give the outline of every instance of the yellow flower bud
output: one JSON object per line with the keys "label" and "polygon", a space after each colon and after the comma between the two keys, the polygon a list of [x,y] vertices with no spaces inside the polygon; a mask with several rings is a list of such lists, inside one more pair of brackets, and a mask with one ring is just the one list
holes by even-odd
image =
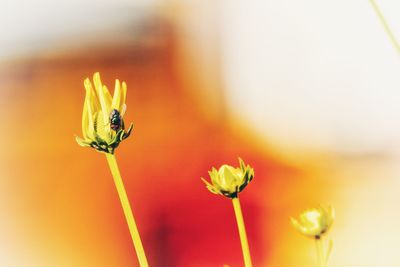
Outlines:
{"label": "yellow flower bud", "polygon": [[240,167],[236,168],[228,165],[223,165],[217,170],[213,167],[209,174],[211,179],[211,183],[207,182],[204,178],[201,178],[204,182],[209,191],[215,194],[220,194],[230,198],[235,198],[247,185],[254,177],[254,170],[248,165],[246,166],[242,159],[239,158]]}
{"label": "yellow flower bud", "polygon": [[86,94],[83,110],[82,119],[82,131],[83,139],[76,137],[78,145],[92,147],[101,152],[113,154],[116,147],[118,147],[119,143],[130,135],[133,126],[132,123],[126,132],[125,129],[123,118],[126,108],[126,103],[125,105],[127,87],[125,82],[122,82],[122,87],[118,79],[116,80],[114,94],[112,98],[106,86],[102,84],[99,73],[98,72],[93,75],[94,89],[89,78],[85,79],[84,83]]}
{"label": "yellow flower bud", "polygon": [[291,218],[291,222],[294,228],[304,235],[310,237],[317,239],[319,239],[322,235],[328,231],[333,223],[335,215],[334,216],[334,211],[332,207],[325,208],[321,206],[316,208],[309,209],[300,214],[299,219]]}

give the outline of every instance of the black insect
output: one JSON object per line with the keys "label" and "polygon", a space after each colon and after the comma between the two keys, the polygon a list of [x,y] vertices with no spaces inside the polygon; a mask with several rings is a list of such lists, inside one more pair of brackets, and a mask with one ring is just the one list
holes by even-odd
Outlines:
{"label": "black insect", "polygon": [[121,129],[123,122],[122,116],[118,110],[114,109],[113,109],[110,114],[110,118],[109,116],[110,122],[110,128],[115,131],[119,131],[117,130]]}

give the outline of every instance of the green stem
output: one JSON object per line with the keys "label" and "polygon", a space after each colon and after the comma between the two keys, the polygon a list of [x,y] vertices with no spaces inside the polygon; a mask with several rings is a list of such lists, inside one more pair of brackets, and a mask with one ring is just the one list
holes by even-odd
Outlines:
{"label": "green stem", "polygon": [[246,233],[245,226],[241,209],[240,202],[238,197],[232,199],[233,204],[236,218],[240,237],[243,255],[244,259],[245,267],[252,267],[252,265],[249,247]]}
{"label": "green stem", "polygon": [[317,257],[317,261],[318,267],[324,267],[326,266],[325,261],[326,263],[323,248],[323,246],[321,238],[320,237],[315,239],[316,249]]}
{"label": "green stem", "polygon": [[120,173],[116,159],[115,155],[107,153],[106,155],[109,166],[111,170],[118,193],[127,223],[136,252],[140,266],[143,267],[148,267],[148,263],[140,237],[135,221],[130,205]]}
{"label": "green stem", "polygon": [[400,54],[400,46],[396,39],[396,38],[391,29],[384,16],[379,7],[374,0],[370,0],[371,5],[382,24],[384,28],[384,29],[388,36],[392,44],[399,54]]}

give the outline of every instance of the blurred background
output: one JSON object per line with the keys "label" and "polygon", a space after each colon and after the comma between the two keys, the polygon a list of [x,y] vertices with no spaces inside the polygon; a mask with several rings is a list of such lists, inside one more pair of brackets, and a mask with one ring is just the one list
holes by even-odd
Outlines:
{"label": "blurred background", "polygon": [[[398,253],[400,208],[400,92],[399,57],[368,1],[345,1],[290,0],[274,1],[151,0],[27,1],[3,1],[0,16],[0,109],[2,117],[0,164],[0,267],[84,267],[139,266],[116,190],[104,155],[76,145],[75,135],[81,135],[81,116],[84,97],[83,80],[99,70],[104,83],[113,88],[116,77],[128,83],[126,123],[134,122],[134,133],[121,145],[116,154],[150,265],[163,267],[244,266],[232,205],[229,200],[209,193],[200,180],[211,167],[227,163],[236,166],[239,155],[255,169],[255,179],[240,196],[254,266],[282,267],[315,266],[314,243],[293,230],[288,218],[320,203],[335,206],[337,219],[328,237],[335,241],[330,267],[400,267],[400,257]],[[396,36],[400,35],[400,3],[395,0],[376,0]]]}

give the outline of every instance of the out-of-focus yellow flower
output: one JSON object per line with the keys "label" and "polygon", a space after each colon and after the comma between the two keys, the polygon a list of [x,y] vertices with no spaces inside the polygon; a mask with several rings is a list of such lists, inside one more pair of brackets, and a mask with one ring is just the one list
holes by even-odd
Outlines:
{"label": "out-of-focus yellow flower", "polygon": [[321,206],[316,208],[309,209],[301,213],[298,220],[291,218],[291,222],[294,228],[304,235],[318,239],[325,233],[327,232],[333,223],[335,215],[334,214],[334,209],[331,207],[325,208]]}
{"label": "out-of-focus yellow flower", "polygon": [[228,165],[223,165],[217,170],[213,167],[209,174],[211,179],[211,183],[207,182],[204,178],[201,178],[206,185],[207,189],[211,192],[215,194],[220,194],[230,198],[236,198],[238,194],[242,191],[253,178],[254,176],[254,170],[248,164],[247,167],[241,158],[239,159],[240,167],[236,168]]}
{"label": "out-of-focus yellow flower", "polygon": [[93,76],[94,89],[89,78],[85,79],[84,83],[86,94],[83,110],[82,121],[82,131],[83,139],[76,137],[78,145],[92,147],[101,152],[113,154],[119,143],[130,135],[133,126],[132,123],[126,132],[123,119],[126,107],[126,103],[125,105],[127,87],[125,82],[119,83],[121,82],[117,79],[115,83],[115,88],[113,97],[111,97],[110,93],[106,86],[102,84],[99,73],[97,71]]}

